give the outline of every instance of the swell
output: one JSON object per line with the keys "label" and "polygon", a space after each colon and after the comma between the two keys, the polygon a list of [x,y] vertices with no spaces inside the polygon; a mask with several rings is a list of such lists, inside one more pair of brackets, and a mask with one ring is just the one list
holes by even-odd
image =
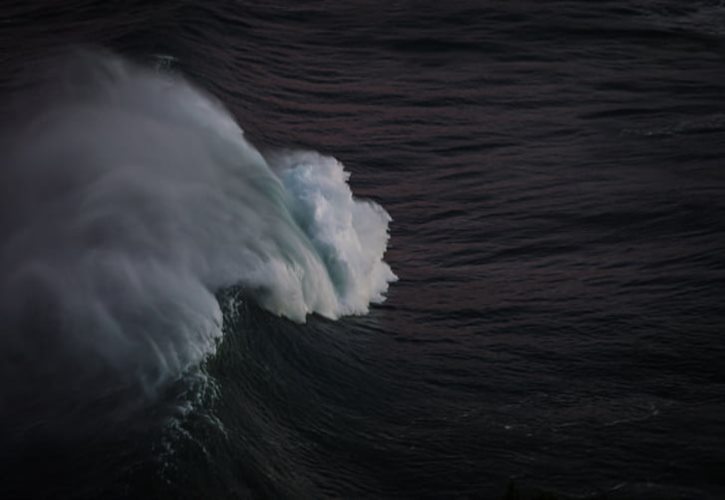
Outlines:
{"label": "swell", "polygon": [[213,352],[222,333],[223,316],[215,293],[236,286],[267,310],[301,323],[313,312],[332,319],[348,314],[365,314],[371,302],[381,302],[394,274],[382,259],[387,244],[389,215],[376,203],[354,199],[347,182],[349,176],[338,161],[312,152],[277,152],[268,160],[243,137],[243,132],[221,104],[179,77],[148,70],[106,53],[82,51],[57,61],[53,68],[60,77],[37,84],[29,95],[15,98],[14,108],[26,111],[12,131],[5,130],[0,140],[6,152],[5,166],[0,173],[0,325],[4,332],[0,347],[2,418],[8,436],[41,430],[53,436],[59,428],[67,438],[68,426],[86,432],[76,421],[94,412],[94,432],[129,419]]}

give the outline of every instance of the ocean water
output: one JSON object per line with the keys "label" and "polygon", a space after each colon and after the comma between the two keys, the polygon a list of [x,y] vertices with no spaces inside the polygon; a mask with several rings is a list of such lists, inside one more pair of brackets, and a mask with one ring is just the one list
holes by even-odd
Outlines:
{"label": "ocean water", "polygon": [[0,142],[3,164],[0,176],[0,449],[2,498],[431,498],[501,498],[511,480],[524,489],[541,489],[566,498],[716,499],[725,497],[725,255],[725,5],[722,1],[626,0],[599,1],[316,1],[72,2],[4,2],[0,7]]}

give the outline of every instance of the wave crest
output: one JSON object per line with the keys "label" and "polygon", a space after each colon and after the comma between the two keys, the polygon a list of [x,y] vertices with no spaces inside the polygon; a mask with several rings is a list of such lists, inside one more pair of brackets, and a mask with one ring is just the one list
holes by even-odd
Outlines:
{"label": "wave crest", "polygon": [[[141,386],[146,396],[178,378],[212,352],[222,332],[222,314],[214,293],[230,286],[241,286],[266,309],[300,322],[313,312],[331,318],[367,312],[370,302],[381,302],[389,282],[397,279],[383,259],[388,239],[389,214],[373,202],[355,200],[347,183],[349,175],[338,161],[312,152],[276,153],[269,162],[244,138],[242,130],[219,102],[179,77],[159,74],[106,54],[86,53],[63,62],[63,79],[47,91],[53,96],[0,138],[8,154],[0,176],[0,325],[3,329],[0,366],[6,381],[23,371],[27,385],[14,391],[5,383],[0,394],[10,406],[39,409],[38,404],[21,402],[31,390],[56,402],[81,387],[84,401],[93,401],[93,391],[107,394],[118,388]],[[54,412],[62,411],[51,403],[39,406]]]}

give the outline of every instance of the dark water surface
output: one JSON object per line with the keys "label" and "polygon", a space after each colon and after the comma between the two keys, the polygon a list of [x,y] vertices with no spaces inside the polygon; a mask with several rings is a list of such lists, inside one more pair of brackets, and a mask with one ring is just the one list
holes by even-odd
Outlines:
{"label": "dark water surface", "polygon": [[188,390],[195,409],[163,430],[137,430],[113,443],[36,443],[7,459],[9,497],[308,498],[499,498],[508,480],[583,499],[603,491],[639,498],[725,498],[725,314],[722,307],[725,287],[725,5],[722,1],[487,1],[131,2],[74,2],[4,2],[0,8],[0,50],[4,90],[21,84],[17,76],[42,56],[68,44],[95,44],[184,75],[215,94],[234,114],[250,139],[262,149],[305,148],[334,156],[348,167],[354,194],[380,202],[393,218],[386,260],[401,280],[391,285],[387,301],[366,315],[332,321],[312,316],[305,325],[278,318],[243,300],[225,309],[225,340],[203,369],[210,377]]}

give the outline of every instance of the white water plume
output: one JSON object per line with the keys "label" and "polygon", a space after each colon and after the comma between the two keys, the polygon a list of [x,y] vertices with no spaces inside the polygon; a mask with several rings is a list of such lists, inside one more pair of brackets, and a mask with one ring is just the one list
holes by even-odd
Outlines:
{"label": "white water plume", "polygon": [[[232,116],[214,99],[177,76],[161,75],[108,55],[83,53],[65,61],[62,77],[35,107],[28,101],[28,115],[2,132],[3,165],[0,171],[0,359],[4,383],[0,388],[0,413],[36,412],[38,405],[26,402],[46,390],[60,397],[87,391],[103,375],[105,395],[109,383],[125,388],[139,387],[147,397],[194,366],[215,349],[223,319],[214,293],[229,286],[241,286],[264,308],[299,322],[314,312],[329,318],[366,313],[371,302],[380,302],[394,275],[383,259],[388,237],[389,215],[376,203],[353,199],[342,165],[332,158],[309,152],[276,154],[272,166],[246,139]],[[82,394],[87,406],[101,394]]]}

